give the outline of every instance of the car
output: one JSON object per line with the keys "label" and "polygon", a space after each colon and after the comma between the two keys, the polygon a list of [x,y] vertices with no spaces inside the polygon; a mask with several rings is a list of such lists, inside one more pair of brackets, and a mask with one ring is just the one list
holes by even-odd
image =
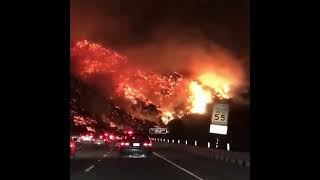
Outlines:
{"label": "car", "polygon": [[109,145],[111,147],[115,147],[118,141],[122,138],[120,134],[118,132],[112,131],[107,131],[109,132],[104,132],[104,134],[103,134],[106,140],[105,143]]}
{"label": "car", "polygon": [[76,144],[72,138],[70,138],[70,158],[74,158],[76,150]]}
{"label": "car", "polygon": [[108,143],[109,142],[108,138],[103,134],[99,133],[97,135],[96,133],[94,137],[93,138],[93,144],[100,146],[98,145],[104,145]]}
{"label": "car", "polygon": [[152,144],[151,140],[148,136],[141,134],[131,134],[129,135],[124,135],[123,139],[119,141],[118,145],[119,153],[120,157],[139,158],[146,158],[151,155],[152,151]]}
{"label": "car", "polygon": [[84,134],[79,137],[81,138],[79,138],[81,143],[86,144],[92,144],[93,142],[93,134],[87,133],[88,134]]}

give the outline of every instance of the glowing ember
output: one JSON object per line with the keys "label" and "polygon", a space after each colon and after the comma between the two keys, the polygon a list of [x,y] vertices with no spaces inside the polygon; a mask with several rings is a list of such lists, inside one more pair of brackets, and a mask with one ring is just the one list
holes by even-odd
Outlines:
{"label": "glowing ember", "polygon": [[90,127],[86,127],[87,131],[92,132],[96,132],[94,128]]}
{"label": "glowing ember", "polygon": [[122,64],[126,63],[126,57],[120,55],[116,52],[105,48],[98,44],[89,42],[85,40],[86,41],[81,41],[77,42],[71,49],[71,60],[75,67],[74,72],[79,75],[83,77],[89,76],[94,74],[103,73],[110,73],[114,72],[120,68]]}

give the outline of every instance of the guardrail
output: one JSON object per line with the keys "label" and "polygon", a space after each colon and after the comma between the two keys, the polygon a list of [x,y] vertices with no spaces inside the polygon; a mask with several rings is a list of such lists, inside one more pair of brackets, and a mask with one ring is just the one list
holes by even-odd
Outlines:
{"label": "guardrail", "polygon": [[211,144],[209,141],[207,148],[197,146],[197,141],[190,142],[186,141],[188,140],[180,141],[180,139],[174,140],[176,139],[155,138],[151,138],[152,140],[157,142],[161,144],[161,143],[165,143],[168,146],[172,147],[172,148],[181,150],[189,152],[203,157],[215,159],[224,161],[228,163],[231,163],[236,164],[241,166],[250,167],[250,152],[237,152],[229,151],[229,148],[227,151],[219,149],[212,148]]}

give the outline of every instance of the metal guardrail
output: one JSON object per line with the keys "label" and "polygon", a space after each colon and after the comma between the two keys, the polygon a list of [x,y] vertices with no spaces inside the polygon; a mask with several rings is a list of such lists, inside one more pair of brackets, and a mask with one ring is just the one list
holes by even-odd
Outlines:
{"label": "metal guardrail", "polygon": [[173,139],[157,138],[152,138],[152,140],[157,142],[158,143],[164,143],[169,146],[173,148],[186,151],[203,157],[210,158],[211,158],[224,161],[228,163],[231,163],[236,164],[241,166],[250,167],[250,152],[235,152],[231,151],[212,148],[212,147],[209,141],[208,143],[208,147],[206,148],[197,146],[197,141],[192,142],[188,142],[187,140],[182,141]]}

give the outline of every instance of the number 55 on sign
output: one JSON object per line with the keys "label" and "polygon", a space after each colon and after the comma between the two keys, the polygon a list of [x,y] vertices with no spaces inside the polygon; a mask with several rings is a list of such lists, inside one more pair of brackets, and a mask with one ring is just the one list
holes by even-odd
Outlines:
{"label": "number 55 on sign", "polygon": [[228,118],[229,108],[228,104],[215,104],[213,107],[212,117],[211,122],[212,124],[223,125],[227,125],[228,123]]}
{"label": "number 55 on sign", "polygon": [[211,122],[209,132],[212,133],[226,135],[227,133],[228,127],[228,123],[229,105],[227,104],[215,104],[213,107]]}

